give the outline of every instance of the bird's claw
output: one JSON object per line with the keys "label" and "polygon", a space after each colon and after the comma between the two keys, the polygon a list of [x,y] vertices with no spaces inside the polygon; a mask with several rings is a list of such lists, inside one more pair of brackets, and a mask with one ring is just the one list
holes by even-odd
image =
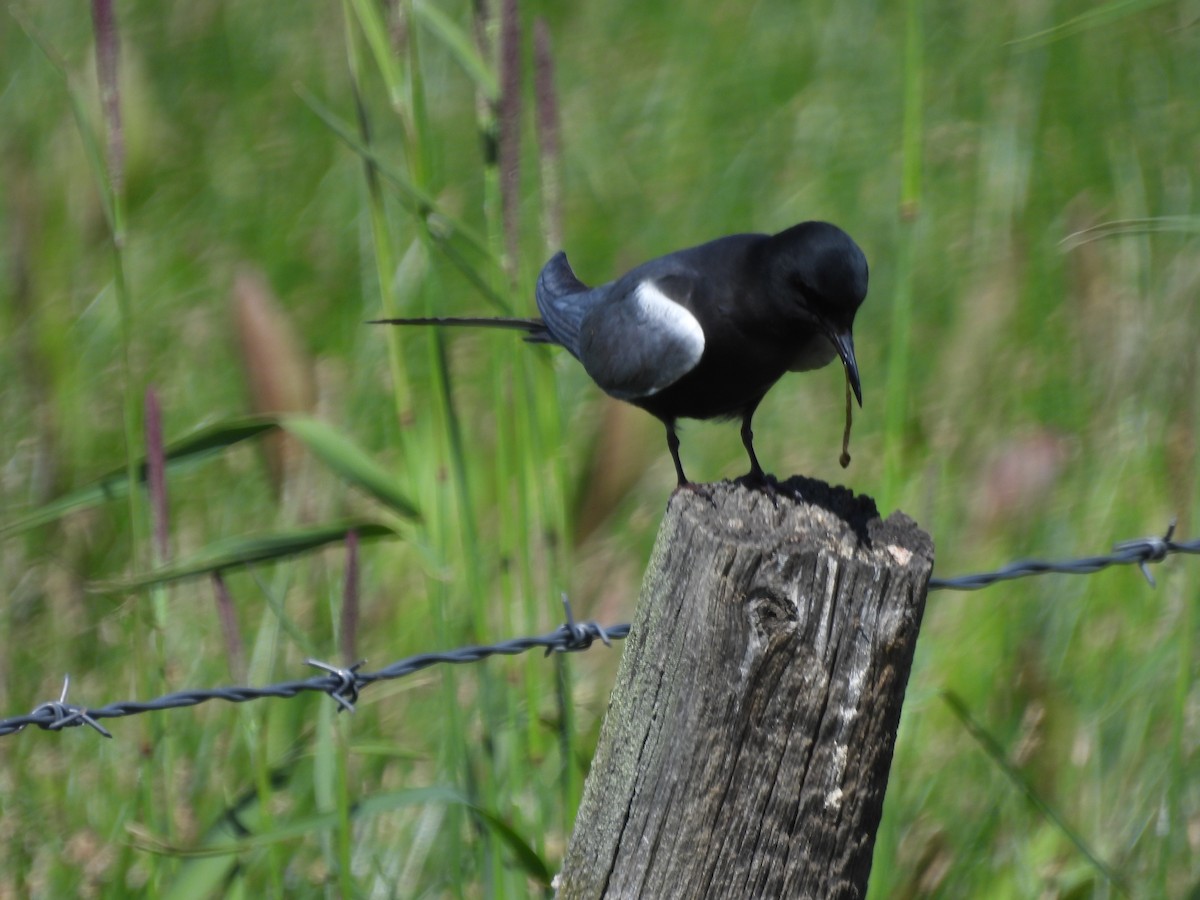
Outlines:
{"label": "bird's claw", "polygon": [[675,493],[683,492],[685,491],[701,497],[709,502],[715,510],[717,505],[715,499],[709,486],[688,481],[678,483]]}
{"label": "bird's claw", "polygon": [[779,484],[776,478],[759,470],[752,469],[749,473],[736,479],[734,483],[751,490],[758,490],[764,493],[771,501],[774,508],[778,509],[778,498],[780,494]]}

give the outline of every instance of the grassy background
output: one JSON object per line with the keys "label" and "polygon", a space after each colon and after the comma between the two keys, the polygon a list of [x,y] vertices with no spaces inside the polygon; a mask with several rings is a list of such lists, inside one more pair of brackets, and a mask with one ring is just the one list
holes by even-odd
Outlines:
{"label": "grassy background", "polygon": [[[85,111],[82,131],[104,146],[91,23],[78,7],[23,2],[0,22],[0,524],[123,464],[148,385],[161,401],[168,439],[251,409],[307,409],[382,461],[422,513],[421,523],[359,549],[362,609],[353,653],[375,666],[407,654],[554,628],[567,590],[579,616],[626,619],[674,476],[657,422],[604,399],[570,359],[499,334],[387,333],[362,324],[380,313],[532,311],[532,279],[557,242],[540,166],[558,175],[564,245],[583,280],[600,282],[655,254],[732,231],[778,229],[806,218],[831,218],[856,236],[872,264],[872,289],[856,328],[865,395],[847,473],[838,468],[842,375],[833,368],[779,384],[755,418],[760,457],[768,469],[841,481],[917,518],[937,542],[939,575],[991,568],[1018,556],[1080,556],[1178,521],[1183,538],[1200,529],[1195,445],[1200,404],[1198,191],[1200,40],[1195,3],[892,4],[786,2],[527,4],[520,11],[520,170],[505,223],[501,170],[482,153],[493,116],[479,99],[498,78],[494,19],[475,70],[417,3],[382,17],[371,3],[118,3],[124,170],[115,194],[124,241],[118,254],[70,97]],[[246,895],[515,896],[538,893],[539,860],[553,872],[561,857],[619,651],[596,650],[567,660],[507,659],[372,688],[352,718],[321,698],[186,710],[113,722],[114,742],[83,730],[0,739],[0,896]],[[1153,592],[1134,568],[1085,578],[1045,577],[969,595],[933,594],[913,673],[872,877],[872,896],[1109,897],[1115,891],[1079,844],[1109,864],[1135,896],[1192,896],[1200,883],[1200,694],[1196,686],[1200,570],[1185,557],[1159,567]],[[186,687],[297,677],[303,657],[340,658],[345,550],[227,574],[241,641],[225,636],[207,579],[137,593],[94,586],[153,566],[145,504],[135,497],[0,539],[0,712],[14,715],[56,695],[68,671],[75,702],[95,704]],[[266,454],[237,448],[170,480],[171,554],[184,558],[222,538],[388,512],[294,446]],[[534,17],[553,39],[562,157],[538,160],[531,71]],[[682,436],[684,465],[700,481],[740,475],[745,465],[736,427],[689,423]],[[383,180],[315,114],[309,96],[360,135],[356,90]],[[954,715],[942,692],[953,692],[1043,806],[1033,803]],[[465,47],[476,45],[467,3],[439,5]],[[449,218],[479,233],[479,247],[442,239]],[[440,215],[414,216],[410,191],[426,194]],[[70,86],[30,35],[31,28],[55,49]]]}

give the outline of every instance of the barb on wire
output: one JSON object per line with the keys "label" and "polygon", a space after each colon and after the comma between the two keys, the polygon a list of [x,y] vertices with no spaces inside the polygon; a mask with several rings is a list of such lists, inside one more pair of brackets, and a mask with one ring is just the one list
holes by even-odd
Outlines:
{"label": "barb on wire", "polygon": [[[566,621],[562,629],[571,635],[569,642],[560,647],[555,646],[547,647],[544,654],[547,658],[554,652],[573,652],[588,649],[597,637],[607,646],[611,647],[611,641],[609,631],[595,623],[588,622],[581,626],[575,622],[572,609],[567,595],[564,591],[562,598]],[[624,628],[626,634],[630,628],[628,624],[614,626],[613,630]]]}
{"label": "barb on wire", "polygon": [[113,735],[97,722],[87,709],[69,704],[66,700],[70,684],[70,674],[64,677],[63,687],[58,700],[41,704],[32,711],[31,716],[39,716],[43,720],[38,723],[46,730],[60,730],[64,728],[87,725],[105,737],[111,739]]}
{"label": "barb on wire", "polygon": [[191,706],[213,700],[240,703],[266,698],[290,698],[306,692],[328,693],[342,710],[353,711],[362,688],[375,682],[397,679],[437,664],[461,664],[475,662],[494,655],[517,655],[538,647],[550,652],[572,652],[587,650],[597,639],[608,645],[612,640],[627,637],[629,624],[603,627],[594,621],[577,623],[567,603],[567,621],[557,629],[547,634],[512,639],[495,644],[459,648],[442,652],[421,654],[397,661],[375,672],[361,672],[362,661],[346,669],[311,659],[306,662],[328,674],[260,687],[237,686],[205,690],[180,691],[147,701],[125,701],[94,708],[84,708],[66,703],[68,679],[58,700],[41,704],[28,714],[0,720],[0,736],[13,734],[32,724],[47,730],[60,730],[65,727],[87,725],[107,737],[113,737],[97,720]]}
{"label": "barb on wire", "polygon": [[1157,586],[1147,564],[1161,561],[1171,554],[1200,554],[1200,540],[1177,542],[1173,540],[1176,524],[1173,519],[1163,537],[1154,536],[1119,542],[1110,554],[1062,561],[1025,560],[1012,563],[992,572],[945,578],[930,578],[929,590],[946,589],[968,591],[980,589],[1002,581],[1049,573],[1072,574],[1091,574],[1114,565],[1137,564],[1152,587]]}
{"label": "barb on wire", "polygon": [[306,664],[328,672],[337,682],[336,686],[327,691],[339,706],[339,712],[346,711],[353,713],[360,693],[360,687],[357,681],[359,669],[365,664],[366,660],[361,660],[348,668],[338,667],[310,658],[305,660]]}

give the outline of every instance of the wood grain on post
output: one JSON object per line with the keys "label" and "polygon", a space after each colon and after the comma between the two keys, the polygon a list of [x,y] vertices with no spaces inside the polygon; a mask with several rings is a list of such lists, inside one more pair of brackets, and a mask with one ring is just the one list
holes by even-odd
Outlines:
{"label": "wood grain on post", "polygon": [[[798,477],[782,486],[777,508],[764,493],[726,484],[709,486],[713,500],[684,490],[673,495],[659,533],[561,874],[556,881],[560,898],[643,898],[862,897],[865,893],[899,719],[933,562],[933,542],[900,512],[882,522],[871,499]],[[797,490],[803,503],[782,495]]]}

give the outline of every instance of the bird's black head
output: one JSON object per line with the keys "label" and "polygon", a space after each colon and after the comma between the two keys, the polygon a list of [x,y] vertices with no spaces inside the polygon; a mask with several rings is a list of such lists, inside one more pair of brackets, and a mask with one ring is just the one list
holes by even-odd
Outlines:
{"label": "bird's black head", "polygon": [[813,324],[824,334],[843,361],[855,393],[861,406],[861,392],[852,336],[853,319],[866,296],[868,288],[868,265],[862,250],[848,234],[836,226],[825,222],[811,221],[796,225],[771,237],[767,243],[763,262],[770,292],[781,313],[791,319]]}
{"label": "bird's black head", "polygon": [[826,222],[812,221],[798,224],[769,238],[767,266],[772,289],[777,298],[807,314],[846,330],[851,327],[856,313],[866,296],[868,284],[868,266],[863,252],[848,234],[836,226]]}

